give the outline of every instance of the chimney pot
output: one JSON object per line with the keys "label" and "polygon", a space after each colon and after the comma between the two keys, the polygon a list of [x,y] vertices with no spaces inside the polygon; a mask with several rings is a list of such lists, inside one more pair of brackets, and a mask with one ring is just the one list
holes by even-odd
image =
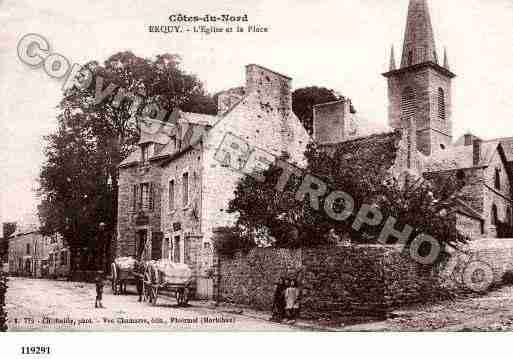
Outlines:
{"label": "chimney pot", "polygon": [[481,160],[481,149],[482,141],[479,139],[475,139],[473,142],[473,166],[478,166]]}

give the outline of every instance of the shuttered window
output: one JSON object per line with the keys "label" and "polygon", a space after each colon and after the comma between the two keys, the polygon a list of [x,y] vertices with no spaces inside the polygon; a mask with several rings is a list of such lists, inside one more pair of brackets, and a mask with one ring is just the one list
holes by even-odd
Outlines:
{"label": "shuttered window", "polygon": [[408,88],[405,88],[402,94],[402,99],[401,103],[402,113],[403,119],[408,119],[414,117],[415,113],[415,95],[414,90],[410,87],[406,87]]}
{"label": "shuttered window", "polygon": [[172,181],[169,181],[168,195],[169,205],[169,210],[174,210],[175,206],[175,185],[174,180],[170,180]]}
{"label": "shuttered window", "polygon": [[133,185],[132,194],[132,206],[134,211],[138,209],[138,185]]}
{"label": "shuttered window", "polygon": [[445,120],[446,118],[446,107],[445,94],[443,89],[439,87],[438,92],[438,117],[441,119]]}
{"label": "shuttered window", "polygon": [[183,190],[183,204],[184,206],[188,205],[189,201],[189,175],[188,173],[184,173],[183,176],[183,184],[182,182]]}

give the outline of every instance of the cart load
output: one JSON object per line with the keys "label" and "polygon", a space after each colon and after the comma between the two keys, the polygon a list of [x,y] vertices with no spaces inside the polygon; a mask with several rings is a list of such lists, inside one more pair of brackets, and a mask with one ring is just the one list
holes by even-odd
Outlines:
{"label": "cart load", "polygon": [[153,284],[157,284],[186,285],[190,283],[193,278],[193,274],[191,269],[185,264],[171,262],[170,260],[160,260],[158,261],[151,261],[147,263],[147,269],[150,279]]}
{"label": "cart load", "polygon": [[144,289],[145,297],[155,306],[159,295],[172,296],[176,298],[178,305],[187,305],[190,298],[194,296],[195,290],[195,283],[192,270],[185,264],[175,263],[166,259],[165,260],[151,261],[145,263]]}
{"label": "cart load", "polygon": [[135,283],[136,279],[134,276],[134,272],[137,268],[138,262],[135,258],[131,257],[119,257],[114,260],[111,267],[112,277],[112,288],[114,294],[126,293],[126,285]]}

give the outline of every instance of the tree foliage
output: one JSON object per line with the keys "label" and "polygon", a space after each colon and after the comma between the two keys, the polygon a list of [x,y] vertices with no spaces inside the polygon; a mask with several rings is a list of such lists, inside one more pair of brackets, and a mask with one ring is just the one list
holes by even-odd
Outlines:
{"label": "tree foliage", "polygon": [[58,129],[46,138],[45,156],[46,160],[40,172],[40,188],[41,204],[38,208],[44,234],[60,233],[70,246],[73,253],[79,247],[92,246],[98,233],[100,221],[107,224],[107,231],[113,232],[116,223],[118,165],[132,151],[139,137],[140,121],[151,113],[155,117],[155,111],[145,112],[151,106],[160,109],[160,113],[171,113],[176,106],[183,110],[213,114],[217,107],[197,77],[184,71],[181,67],[179,55],[162,54],[153,59],[141,58],[130,52],[120,52],[110,57],[101,65],[95,61],[88,62],[81,71],[82,77],[90,80],[85,82],[89,86],[76,86],[66,89],[58,106]]}
{"label": "tree foliage", "polygon": [[[408,244],[418,235],[422,233],[430,235],[439,240],[441,245],[452,245],[466,240],[465,236],[458,232],[453,207],[458,192],[464,182],[450,175],[433,177],[428,180],[421,178],[406,177],[401,180],[391,175],[387,166],[392,160],[392,149],[364,159],[343,155],[352,152],[352,142],[347,143],[331,156],[311,144],[307,150],[308,166],[304,173],[313,176],[327,186],[327,191],[319,200],[318,208],[308,195],[303,199],[297,195],[304,176],[292,176],[283,192],[275,190],[282,171],[282,166],[273,165],[263,173],[265,181],[257,181],[253,176],[245,176],[239,183],[235,192],[235,197],[230,203],[230,212],[238,214],[237,226],[243,228],[250,233],[266,231],[274,238],[273,245],[280,247],[312,246],[328,243],[328,233],[333,229],[342,236],[349,236],[355,243],[376,243],[387,219],[391,217],[396,218],[395,229],[403,230],[407,224],[413,228]],[[353,227],[357,214],[364,205],[379,209],[383,216],[382,224],[375,226],[365,226],[357,231]],[[332,209],[334,213],[342,213],[350,205],[342,200],[333,202],[330,208],[326,203],[326,197],[334,191],[342,191],[350,195],[354,203],[351,214],[343,220],[338,220],[327,214],[326,208]],[[394,238],[389,238],[388,244],[394,243]]]}

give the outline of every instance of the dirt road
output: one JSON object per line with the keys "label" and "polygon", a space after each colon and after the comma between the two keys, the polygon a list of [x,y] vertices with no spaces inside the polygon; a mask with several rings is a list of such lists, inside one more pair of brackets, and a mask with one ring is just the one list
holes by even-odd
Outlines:
{"label": "dirt road", "polygon": [[201,331],[289,331],[295,329],[288,326],[235,314],[217,311],[193,302],[186,308],[177,307],[174,300],[159,299],[157,306],[152,306],[147,303],[139,303],[135,294],[123,296],[114,296],[110,288],[105,288],[103,303],[106,309],[94,309],[95,291],[94,284],[22,278],[10,278],[7,296],[8,326],[11,331],[124,331],[186,331],[190,330]]}

